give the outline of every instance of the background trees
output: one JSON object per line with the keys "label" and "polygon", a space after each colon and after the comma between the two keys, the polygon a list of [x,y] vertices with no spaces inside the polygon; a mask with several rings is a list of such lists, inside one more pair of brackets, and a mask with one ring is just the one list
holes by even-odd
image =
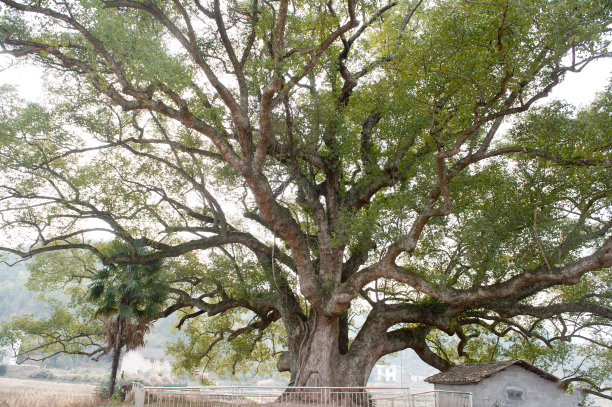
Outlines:
{"label": "background trees", "polygon": [[[612,260],[610,233],[610,90],[593,105],[580,111],[559,104],[534,108],[569,72],[579,71],[590,62],[610,55],[608,39],[612,11],[607,1],[577,2],[510,1],[498,3],[461,1],[401,2],[203,2],[101,1],[48,4],[3,0],[1,23],[3,53],[40,62],[54,72],[62,83],[46,106],[24,105],[5,92],[0,120],[3,230],[14,239],[2,249],[24,257],[68,249],[90,252],[104,264],[145,264],[165,258],[175,259],[167,280],[171,299],[159,317],[183,310],[182,322],[191,324],[193,350],[200,343],[199,357],[206,359],[221,345],[235,350],[235,363],[284,351],[278,361],[279,370],[291,371],[291,384],[364,385],[376,359],[410,347],[426,362],[444,371],[456,360],[474,358],[466,350],[483,336],[535,338],[548,345],[578,336],[599,346],[608,347],[609,295],[606,283]],[[141,241],[148,251],[111,255],[100,248],[108,235],[132,246]],[[443,351],[444,335],[456,337],[456,356]],[[508,117],[519,117],[510,132],[499,131]],[[352,328],[350,320],[362,313],[363,325]],[[186,351],[188,368],[198,358]],[[496,347],[504,350],[520,341]]]}

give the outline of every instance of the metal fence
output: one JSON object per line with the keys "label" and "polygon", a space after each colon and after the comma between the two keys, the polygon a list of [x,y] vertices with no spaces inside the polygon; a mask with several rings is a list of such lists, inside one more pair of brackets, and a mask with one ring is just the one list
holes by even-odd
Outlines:
{"label": "metal fence", "polygon": [[364,387],[288,387],[215,386],[199,387],[147,387],[136,382],[133,388],[136,407],[246,407],[250,406],[291,407],[323,406],[328,407],[473,407],[471,393],[435,391],[412,393],[406,388]]}

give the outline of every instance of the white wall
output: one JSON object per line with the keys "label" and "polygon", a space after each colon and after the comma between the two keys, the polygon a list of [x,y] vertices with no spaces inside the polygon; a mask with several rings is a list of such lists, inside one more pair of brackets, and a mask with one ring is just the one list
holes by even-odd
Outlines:
{"label": "white wall", "polygon": [[[579,405],[579,394],[575,393],[571,395],[566,394],[557,384],[519,366],[511,366],[473,385],[447,385],[435,384],[435,390],[471,392],[473,396],[474,407],[516,407],[575,407]],[[509,400],[506,393],[507,389],[517,389],[523,392],[523,401]],[[440,403],[439,407],[447,407]]]}
{"label": "white wall", "polygon": [[133,375],[151,373],[168,375],[172,373],[172,367],[169,361],[165,359],[148,358],[144,357],[137,351],[129,351],[123,356],[120,370],[126,374],[135,374]]}
{"label": "white wall", "polygon": [[11,346],[0,347],[0,363],[8,365],[16,365],[16,356],[19,350],[19,343],[17,343],[15,349]]}
{"label": "white wall", "polygon": [[396,366],[392,365],[376,365],[373,370],[371,377],[374,382],[385,383],[399,383],[399,370]]}
{"label": "white wall", "polygon": [[136,351],[127,351],[123,356],[121,362],[121,366],[120,371],[126,374],[140,374],[151,370],[151,364]]}

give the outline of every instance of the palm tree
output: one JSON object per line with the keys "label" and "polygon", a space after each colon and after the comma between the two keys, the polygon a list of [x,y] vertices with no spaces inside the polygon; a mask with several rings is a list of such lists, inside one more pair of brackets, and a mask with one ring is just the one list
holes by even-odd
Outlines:
{"label": "palm tree", "polygon": [[[105,334],[107,343],[107,351],[112,351],[112,363],[109,390],[109,398],[113,396],[122,349],[133,350],[143,345],[145,336],[149,332],[151,323],[156,319],[162,309],[167,297],[168,285],[163,278],[159,278],[163,263],[158,260],[142,264],[133,264],[120,262],[104,266],[93,276],[93,280],[89,287],[89,295],[92,300],[100,304],[94,315],[104,317]],[[120,241],[114,241],[110,243],[109,257],[140,255],[146,254],[146,248],[141,241],[134,241],[132,246]]]}
{"label": "palm tree", "polygon": [[144,344],[145,335],[149,332],[151,323],[142,322],[134,322],[124,319],[119,316],[104,317],[103,325],[104,327],[104,334],[107,344],[107,352],[112,352],[112,362],[109,389],[108,390],[108,398],[112,397],[116,386],[116,382],[120,358],[123,348],[127,351],[136,349]]}

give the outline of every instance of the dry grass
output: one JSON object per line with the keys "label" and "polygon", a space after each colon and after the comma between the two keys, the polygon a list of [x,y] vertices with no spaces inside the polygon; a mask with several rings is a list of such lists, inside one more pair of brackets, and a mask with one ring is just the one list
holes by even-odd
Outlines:
{"label": "dry grass", "polygon": [[94,398],[93,394],[95,386],[87,384],[69,383],[63,383],[35,380],[27,380],[7,378],[0,378],[0,407],[92,407],[100,405]]}

